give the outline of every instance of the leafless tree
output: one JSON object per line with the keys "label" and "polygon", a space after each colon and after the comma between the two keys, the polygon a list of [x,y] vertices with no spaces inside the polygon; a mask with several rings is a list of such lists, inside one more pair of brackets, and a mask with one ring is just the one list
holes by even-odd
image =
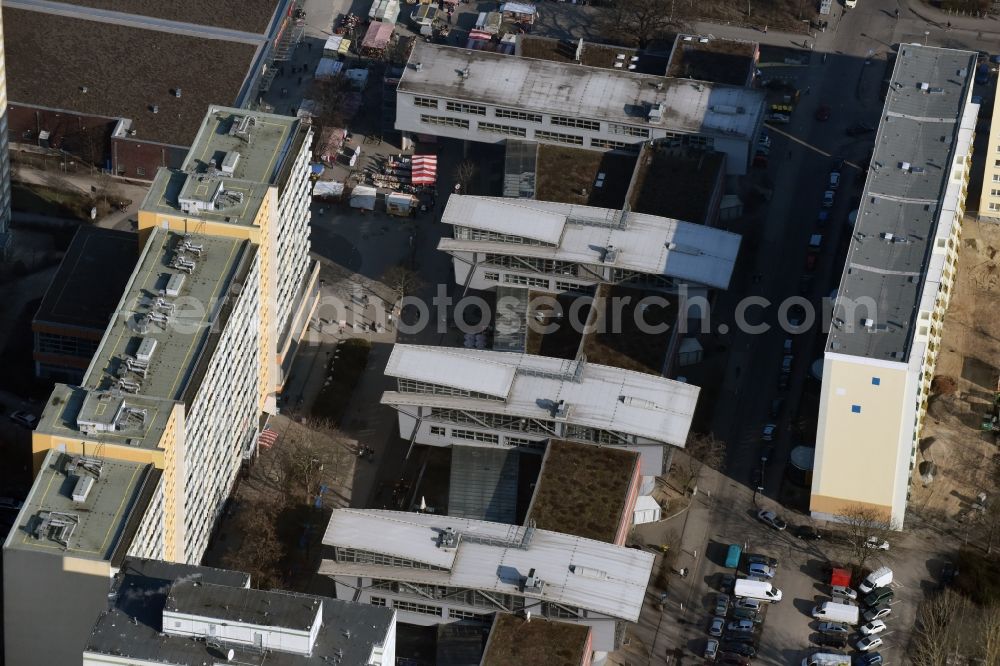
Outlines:
{"label": "leafless tree", "polygon": [[325,80],[314,80],[309,96],[316,104],[314,123],[321,128],[343,128],[347,120],[344,101],[349,88],[349,82],[345,76],[338,76]]}
{"label": "leafless tree", "polygon": [[853,561],[859,569],[864,569],[869,560],[876,554],[880,552],[876,546],[887,541],[892,531],[892,525],[890,521],[883,513],[872,507],[857,504],[849,507],[840,514],[845,529],[844,536]]}
{"label": "leafless tree", "polygon": [[685,493],[689,491],[696,483],[704,466],[719,470],[724,460],[726,451],[725,443],[716,439],[711,433],[691,433],[681,456],[683,461],[674,468]]}
{"label": "leafless tree", "polygon": [[455,172],[455,181],[459,184],[461,194],[469,194],[472,182],[476,175],[478,168],[475,163],[469,160],[465,160],[458,165]]}
{"label": "leafless tree", "polygon": [[921,603],[918,610],[917,625],[918,629],[914,634],[909,659],[914,666],[945,666],[950,663],[949,658],[957,653],[962,640],[964,623],[970,619],[971,604],[967,598],[947,589],[941,593]]}
{"label": "leafless tree", "polygon": [[304,504],[311,505],[320,481],[329,472],[328,467],[336,463],[336,453],[329,436],[333,433],[304,428],[289,428],[284,434],[285,460],[284,464],[287,471],[287,479],[291,498],[299,495]]}
{"label": "leafless tree", "polygon": [[977,610],[978,621],[976,628],[976,634],[979,638],[981,652],[980,656],[985,664],[1000,664],[1000,605],[994,604]]}
{"label": "leafless tree", "polygon": [[665,34],[672,28],[681,27],[674,15],[675,3],[671,0],[611,0],[602,11],[599,20],[601,31],[608,38],[628,44],[644,47],[652,40]]}
{"label": "leafless tree", "polygon": [[417,273],[404,265],[396,265],[388,269],[382,277],[382,282],[394,292],[397,300],[401,300],[406,296],[412,294],[422,286],[423,282]]}
{"label": "leafless tree", "polygon": [[254,584],[262,590],[282,586],[280,563],[284,556],[283,548],[277,531],[278,517],[278,506],[273,504],[264,503],[251,507],[243,507],[237,513],[234,532],[243,536],[240,548],[229,551],[223,559],[226,566],[233,569],[249,573]]}

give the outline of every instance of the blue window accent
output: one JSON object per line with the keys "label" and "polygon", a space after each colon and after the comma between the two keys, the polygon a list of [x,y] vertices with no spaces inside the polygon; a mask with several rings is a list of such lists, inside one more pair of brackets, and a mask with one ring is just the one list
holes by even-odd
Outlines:
{"label": "blue window accent", "polygon": [[872,377],[871,381],[872,385],[879,386],[880,384],[880,378],[878,377]]}
{"label": "blue window accent", "polygon": [[851,406],[851,412],[857,414],[861,413],[861,406],[856,404],[855,404]]}

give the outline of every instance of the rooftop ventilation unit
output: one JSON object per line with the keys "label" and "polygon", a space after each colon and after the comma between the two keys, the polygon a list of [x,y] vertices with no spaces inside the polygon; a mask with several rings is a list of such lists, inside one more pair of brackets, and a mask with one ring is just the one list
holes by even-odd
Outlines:
{"label": "rooftop ventilation unit", "polygon": [[875,324],[874,320],[870,318],[866,318],[862,320],[862,324],[865,328],[870,330],[874,328]]}
{"label": "rooftop ventilation unit", "polygon": [[705,37],[700,37],[699,39],[699,43],[704,44],[705,44],[709,43],[709,39]]}
{"label": "rooftop ventilation unit", "polygon": [[457,547],[459,539],[458,533],[451,527],[448,527],[440,533],[437,544],[438,548],[447,549],[453,549]]}
{"label": "rooftop ventilation unit", "polygon": [[143,363],[149,363],[156,349],[158,343],[156,339],[152,338],[143,338],[135,355],[137,360]]}
{"label": "rooftop ventilation unit", "polygon": [[894,234],[893,234],[889,232],[884,232],[880,235],[883,240],[884,240],[888,242],[893,242],[894,238],[895,238]]}
{"label": "rooftop ventilation unit", "polygon": [[571,565],[570,568],[571,572],[579,576],[599,580],[603,580],[607,578],[607,573],[606,571],[580,565]]}
{"label": "rooftop ventilation unit", "polygon": [[648,112],[647,117],[648,122],[655,123],[662,122],[666,109],[665,104],[659,102],[658,104],[652,105]]}
{"label": "rooftop ventilation unit", "polygon": [[221,166],[222,173],[229,175],[233,175],[236,167],[241,157],[239,151],[228,151],[224,157]]}
{"label": "rooftop ventilation unit", "polygon": [[554,418],[559,419],[565,419],[569,416],[570,407],[568,403],[564,400],[560,399],[555,405],[553,410],[553,414]]}
{"label": "rooftop ventilation unit", "polygon": [[157,297],[157,298],[153,304],[153,307],[162,312],[167,313],[173,312],[174,308],[175,308],[174,304],[166,300],[161,297]]}
{"label": "rooftop ventilation unit", "polygon": [[927,82],[920,82],[919,85],[919,89],[922,91],[927,92],[930,88],[930,84]]}
{"label": "rooftop ventilation unit", "polygon": [[[204,250],[203,244],[195,244],[189,240],[185,239],[180,246],[180,250],[188,252],[200,257]],[[225,170],[225,161],[223,167]],[[234,154],[238,156],[238,152]],[[235,153],[229,153],[230,155]]]}
{"label": "rooftop ventilation unit", "polygon": [[257,123],[257,118],[251,114],[244,116],[234,116],[230,129],[229,134],[248,142],[250,141],[252,133]]}
{"label": "rooftop ventilation unit", "polygon": [[99,480],[103,474],[104,461],[99,458],[84,456],[73,456],[68,460],[64,466],[64,471],[68,474],[75,474],[82,470],[88,473]]}
{"label": "rooftop ventilation unit", "polygon": [[90,476],[79,476],[72,491],[71,497],[74,503],[84,503],[86,500],[95,483],[94,477]]}
{"label": "rooftop ventilation unit", "polygon": [[528,575],[524,581],[523,586],[523,591],[526,593],[531,593],[540,594],[544,587],[544,581],[535,575],[535,568],[531,568]]}
{"label": "rooftop ventilation unit", "polygon": [[68,548],[70,539],[79,521],[79,517],[75,514],[48,511],[39,513],[40,520],[34,532],[35,539],[48,539]]}
{"label": "rooftop ventilation unit", "polygon": [[176,98],[180,98],[182,95],[182,89],[180,88],[175,88],[173,92],[173,93]]}
{"label": "rooftop ventilation unit", "polygon": [[613,264],[616,262],[619,252],[618,248],[617,248],[612,245],[608,245],[604,250],[602,260],[603,263],[608,264]]}
{"label": "rooftop ventilation unit", "polygon": [[659,405],[652,401],[634,396],[624,395],[619,395],[619,401],[624,405],[648,409],[660,409]]}
{"label": "rooftop ventilation unit", "polygon": [[168,280],[165,291],[165,295],[175,297],[179,295],[185,280],[185,276],[181,274],[172,274]]}
{"label": "rooftop ventilation unit", "polygon": [[133,381],[126,379],[119,379],[118,384],[118,388],[123,391],[130,393],[136,393],[140,390],[141,386],[138,382]]}
{"label": "rooftop ventilation unit", "polygon": [[413,66],[415,71],[422,71],[422,62],[415,62]]}

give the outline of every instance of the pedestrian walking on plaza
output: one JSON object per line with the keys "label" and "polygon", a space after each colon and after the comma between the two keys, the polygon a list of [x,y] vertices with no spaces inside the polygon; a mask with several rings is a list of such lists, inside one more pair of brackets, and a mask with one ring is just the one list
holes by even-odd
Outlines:
{"label": "pedestrian walking on plaza", "polygon": [[768,27],[766,24],[763,29],[763,33],[766,35],[768,31]]}

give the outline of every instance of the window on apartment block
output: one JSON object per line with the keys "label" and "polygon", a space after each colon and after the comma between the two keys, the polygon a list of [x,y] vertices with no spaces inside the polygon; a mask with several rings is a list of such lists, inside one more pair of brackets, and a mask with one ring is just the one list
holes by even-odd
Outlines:
{"label": "window on apartment block", "polygon": [[560,126],[579,128],[596,131],[600,130],[600,122],[596,121],[588,120],[577,118],[557,116],[552,116],[550,120],[550,124]]}
{"label": "window on apartment block", "polygon": [[437,99],[422,97],[414,97],[414,106],[425,108],[429,108],[438,109],[438,101]]}
{"label": "window on apartment block", "polygon": [[441,426],[430,426],[430,435],[443,436],[446,434],[446,428]]}
{"label": "window on apartment block", "polygon": [[495,444],[499,443],[499,435],[495,434],[478,432],[469,430],[453,428],[451,434],[452,438],[466,439],[464,440],[476,441]]}
{"label": "window on apartment block", "polygon": [[489,281],[498,282],[500,278],[500,274],[496,272],[483,272],[483,280]]}
{"label": "window on apartment block", "polygon": [[871,381],[872,385],[877,386],[881,385],[880,384],[880,378],[878,377],[872,377]]}
{"label": "window on apartment block", "polygon": [[538,123],[542,123],[543,117],[539,114],[500,108],[496,108],[494,112],[495,117],[522,120]]}
{"label": "window on apartment block", "polygon": [[386,607],[386,599],[382,597],[376,597],[372,596],[374,597],[370,597],[370,605],[382,607]]}
{"label": "window on apartment block", "polygon": [[525,128],[487,122],[478,122],[477,126],[479,131],[518,137],[526,137],[527,131]]}
{"label": "window on apartment block", "polygon": [[860,414],[861,412],[861,406],[857,404],[855,404],[851,406],[851,412],[856,414]]}
{"label": "window on apartment block", "polygon": [[583,137],[581,136],[539,130],[535,130],[534,137],[537,140],[544,140],[573,145],[583,145]]}
{"label": "window on apartment block", "polygon": [[455,127],[465,129],[469,129],[470,125],[469,121],[465,119],[448,117],[436,116],[422,114],[420,117],[421,122],[427,124]]}
{"label": "window on apartment block", "polygon": [[446,104],[446,110],[476,115],[486,116],[486,107],[481,105],[480,105],[448,101]]}
{"label": "window on apartment block", "polygon": [[991,201],[988,205],[988,209],[991,211],[1000,211],[1000,203],[992,202]]}
{"label": "window on apartment block", "polygon": [[136,167],[136,175],[139,176],[145,176],[146,174],[145,169],[142,167]]}

